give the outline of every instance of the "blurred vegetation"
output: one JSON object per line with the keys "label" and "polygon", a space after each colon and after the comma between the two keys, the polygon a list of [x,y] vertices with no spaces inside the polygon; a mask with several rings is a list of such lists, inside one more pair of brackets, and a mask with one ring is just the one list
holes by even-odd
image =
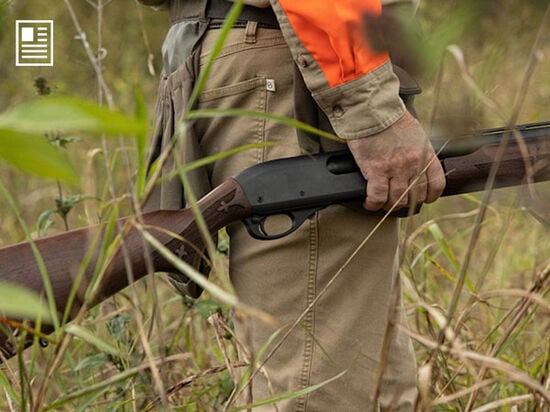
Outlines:
{"label": "blurred vegetation", "polygon": [[[473,0],[453,1],[426,0],[420,2],[420,22],[430,53],[430,69],[421,81],[426,93],[420,98],[419,109],[427,119],[431,104],[437,104],[435,120],[440,126],[456,133],[471,129],[502,126],[503,122],[465,87],[459,70],[448,54],[443,54],[444,72],[440,97],[435,101],[431,99],[437,79],[437,71],[440,67],[442,52],[447,45],[455,44],[463,50],[469,72],[486,96],[496,102],[508,116],[521,86],[525,69],[549,2],[544,0],[526,2],[519,0],[495,1],[491,0],[481,2]],[[539,46],[546,57],[538,65],[532,78],[518,123],[541,121],[549,119],[548,106],[550,99],[550,81],[548,72],[545,68],[550,50],[549,32],[545,29]]]}
{"label": "blurred vegetation", "polygon": [[[533,389],[517,380],[520,371],[547,388],[550,374],[550,333],[547,308],[519,299],[533,287],[548,306],[548,279],[536,284],[550,261],[549,227],[534,219],[521,201],[522,191],[510,189],[494,193],[473,252],[468,251],[482,199],[480,195],[442,199],[403,224],[403,274],[412,331],[420,337],[415,345],[421,369],[421,385],[425,385],[424,401],[433,400],[432,410],[460,411],[516,397],[524,411],[543,410]],[[199,302],[189,302],[173,292],[164,278],[156,279],[154,294],[150,279],[138,284],[139,306],[126,291],[91,311],[83,324],[96,338],[81,333],[65,353],[60,367],[50,370],[55,348],[32,352],[32,360],[25,368],[12,361],[7,369],[0,365],[0,410],[49,410],[141,410],[164,401],[159,395],[157,377],[151,370],[143,343],[139,338],[138,318],[144,319],[153,353],[167,357],[160,370],[163,389],[174,389],[170,402],[181,410],[219,410],[234,386],[229,375],[214,368],[223,365],[226,354],[234,360],[238,344],[229,335],[232,320],[227,309],[205,295]],[[451,132],[455,134],[477,128],[501,126],[507,122],[520,92],[526,93],[519,115],[518,123],[550,120],[549,31],[543,20],[548,7],[548,0],[421,0],[419,16],[431,63],[419,80],[425,92],[416,100],[421,119],[434,133]],[[98,87],[97,76],[69,12],[70,4],[95,56],[100,56],[101,71],[116,107],[131,117],[139,103],[135,86],[143,93],[148,114],[153,112],[161,66],[160,47],[167,28],[167,15],[136,4],[136,0],[0,0],[0,61],[0,113],[42,94],[77,97],[108,105],[106,93]],[[0,180],[13,199],[19,213],[34,235],[53,232],[96,222],[114,203],[130,213],[130,188],[135,189],[136,139],[127,137],[103,139],[86,132],[49,135],[71,159],[82,184],[72,185],[38,179],[0,163]],[[53,19],[55,23],[55,67],[15,67],[14,44],[15,19]],[[457,354],[443,356],[430,348],[439,331],[438,316],[445,314],[469,252],[465,287],[454,320]],[[0,247],[20,241],[26,236],[6,196],[0,196]],[[455,43],[464,55],[467,70],[486,97],[499,107],[500,115],[481,101],[463,81],[464,71],[445,47]],[[515,373],[483,372],[479,363],[474,369],[469,351],[515,366]],[[536,67],[526,88],[522,80],[541,26],[540,53],[545,57]],[[229,325],[217,342],[209,318]],[[479,384],[481,395],[454,396]],[[491,410],[510,410],[506,403]],[[94,4],[104,5],[101,13]]]}
{"label": "blurred vegetation", "polygon": [[[95,70],[86,52],[65,1],[20,1],[2,0],[1,10],[4,26],[11,30],[3,30],[0,40],[0,76],[4,79],[0,84],[0,112],[37,96],[41,89],[37,84],[42,84],[42,93],[45,89],[53,96],[72,96],[107,105],[105,93],[100,94]],[[120,0],[96,2],[104,5],[102,19],[94,3],[83,0],[71,0],[67,3],[72,6],[78,23],[96,56],[101,56],[101,70],[113,99],[114,106],[129,114],[135,109],[135,86],[147,97],[145,101],[147,113],[152,113],[155,105],[155,97],[161,70],[160,47],[167,28],[167,16],[139,4],[134,0]],[[15,67],[15,21],[21,19],[54,19],[54,34],[55,46],[53,67]],[[24,206],[21,211],[24,220],[36,222],[40,213],[55,207],[54,197],[58,197],[59,188],[56,182],[24,178],[26,191],[17,190],[21,178],[18,172],[3,167],[2,179],[19,204],[31,204],[35,206],[34,211]],[[86,170],[103,163],[100,154],[104,148],[117,153],[129,143],[122,140],[115,142],[109,141],[103,145],[82,135],[69,135],[57,136],[65,142],[71,141],[65,148],[74,162],[83,166],[78,175],[86,177]],[[4,233],[13,233],[16,239],[2,238],[0,245],[23,239],[23,234],[11,215],[7,215],[0,225]],[[83,184],[89,192],[84,197],[102,200],[106,194],[104,187],[92,188],[95,181],[84,179]],[[64,188],[67,197],[82,196],[77,187]],[[86,222],[74,212],[68,218],[74,225],[81,225]],[[97,181],[105,181],[105,170],[101,166],[95,170]],[[8,210],[4,199],[0,199],[0,210]],[[52,230],[63,228],[60,219]],[[119,156],[113,159],[122,167],[122,161]]]}
{"label": "blurred vegetation", "polygon": [[[47,1],[13,0],[1,0],[4,4],[3,30],[0,46],[0,56],[3,62],[0,68],[0,74],[4,80],[0,86],[0,111],[16,103],[29,99],[37,93],[34,83],[37,78],[45,78],[53,94],[61,94],[84,98],[94,101],[98,100],[98,88],[94,68],[90,63],[64,0]],[[114,96],[116,105],[131,112],[133,105],[134,85],[138,84],[147,96],[152,96],[147,101],[150,111],[154,106],[154,98],[162,64],[160,54],[160,46],[168,27],[166,14],[158,12],[138,4],[135,0],[123,0],[103,1],[104,7],[102,24],[98,26],[98,13],[91,3],[84,0],[70,0],[79,23],[92,49],[98,56],[102,56],[103,75]],[[54,19],[55,43],[54,67],[15,67],[15,22],[19,19]],[[150,71],[148,61],[150,53],[153,57],[152,64],[154,72]],[[98,43],[102,38],[99,52]]]}

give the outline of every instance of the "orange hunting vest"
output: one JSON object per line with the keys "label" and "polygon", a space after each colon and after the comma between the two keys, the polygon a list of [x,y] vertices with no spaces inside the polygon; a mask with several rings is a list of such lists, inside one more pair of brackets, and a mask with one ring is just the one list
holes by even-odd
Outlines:
{"label": "orange hunting vest", "polygon": [[328,1],[312,0],[278,0],[279,4],[283,10],[294,32],[311,55],[317,62],[324,74],[329,85],[333,87],[357,78],[379,67],[388,60],[387,54],[376,52],[367,44],[362,28],[362,16],[366,12],[376,15],[380,14],[382,6],[380,0],[332,0]]}

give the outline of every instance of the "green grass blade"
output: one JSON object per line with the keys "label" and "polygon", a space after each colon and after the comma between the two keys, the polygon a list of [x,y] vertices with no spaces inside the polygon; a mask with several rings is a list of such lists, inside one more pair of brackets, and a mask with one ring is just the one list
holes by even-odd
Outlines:
{"label": "green grass blade", "polygon": [[237,297],[225,291],[215,284],[207,280],[206,277],[199,272],[186,262],[180,259],[154,237],[146,231],[142,231],[143,235],[146,241],[163,257],[176,269],[180,271],[190,278],[194,282],[205,290],[206,290],[214,297],[220,301],[232,307],[238,307],[240,304]]}
{"label": "green grass blade", "polygon": [[195,105],[201,92],[204,88],[214,62],[222,50],[224,44],[228,34],[238,17],[242,9],[244,4],[243,0],[235,0],[234,4],[224,20],[224,24],[219,32],[218,36],[210,54],[209,58],[205,65],[201,70],[188,102],[187,108],[185,112],[189,112]]}
{"label": "green grass blade", "polygon": [[344,371],[322,382],[294,392],[279,395],[255,402],[251,404],[240,406],[231,411],[237,411],[255,408],[256,407],[273,404],[277,402],[289,399],[293,399],[310,393],[342,377],[347,371]]}
{"label": "green grass blade", "polygon": [[157,180],[157,182],[165,181],[180,175],[180,173],[186,173],[195,169],[202,167],[238,153],[253,149],[273,146],[276,144],[268,141],[263,143],[254,143],[241,146],[212,155],[203,157],[195,161],[190,162],[179,167],[170,173],[166,174]]}
{"label": "green grass blade", "polygon": [[281,329],[278,329],[268,338],[260,348],[253,361],[246,369],[243,373],[241,378],[238,383],[237,389],[235,391],[236,394],[240,393],[245,387],[248,383],[254,369],[259,362],[265,352],[277,337],[280,335]]}
{"label": "green grass blade", "polygon": [[198,110],[191,110],[184,115],[184,120],[189,120],[193,119],[219,117],[237,117],[239,116],[259,118],[279,123],[325,138],[343,143],[345,140],[325,131],[318,129],[306,123],[294,119],[265,112],[242,109],[202,109]]}
{"label": "green grass blade", "polygon": [[[447,258],[451,264],[455,272],[460,272],[460,263],[455,254],[451,246],[445,237],[439,226],[435,223],[430,225],[428,229],[431,234],[435,240],[440,249],[444,254]],[[442,274],[451,279],[453,283],[457,284],[457,279],[453,276],[433,259],[427,255],[426,256],[431,262]],[[470,291],[474,291],[474,286],[467,275],[464,282]]]}
{"label": "green grass blade", "polygon": [[[138,198],[142,196],[145,185],[147,170],[147,132],[143,131],[135,134],[137,153],[137,166],[136,187],[136,191]],[[138,122],[147,123],[148,119],[145,101],[143,94],[138,85],[134,86],[135,106],[134,117]]]}
{"label": "green grass blade", "polygon": [[11,384],[11,383],[4,373],[0,367],[0,386],[5,392],[6,397],[8,397],[13,401],[18,404],[20,404],[21,400]]}
{"label": "green grass blade", "polygon": [[101,351],[115,356],[120,356],[120,352],[114,347],[106,342],[95,335],[90,331],[76,324],[70,324],[65,327],[65,332],[75,336],[91,345],[95,346],[97,348]]}
{"label": "green grass blade", "polygon": [[[95,384],[90,385],[68,394],[62,398],[50,404],[42,410],[43,412],[55,410],[70,402],[98,392],[98,391],[102,392],[107,388],[115,384],[129,379],[151,368],[151,363],[146,363],[130,369],[129,369],[103,380]],[[172,362],[181,361],[183,356],[179,355],[173,355],[173,356],[161,359],[156,359],[151,362],[156,366]]]}
{"label": "green grass blade", "polygon": [[31,236],[28,228],[20,213],[20,212],[13,198],[1,181],[0,182],[0,191],[7,200],[16,216],[17,220],[24,232],[31,248],[38,267],[47,299],[48,306],[49,308],[50,318],[56,331],[59,329],[59,320],[57,317],[57,310],[53,290],[46,266],[41,254]]}

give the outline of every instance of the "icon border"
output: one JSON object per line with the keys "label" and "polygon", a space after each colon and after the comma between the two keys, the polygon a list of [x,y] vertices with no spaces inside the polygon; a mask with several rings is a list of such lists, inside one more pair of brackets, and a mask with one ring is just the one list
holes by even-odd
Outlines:
{"label": "icon border", "polygon": [[[54,65],[54,20],[16,20],[15,30],[16,32],[15,53],[16,57],[15,65],[19,67],[24,66],[46,66],[50,67]],[[50,25],[51,36],[50,47],[49,46],[50,57],[49,61],[45,63],[28,63],[20,61],[19,44],[19,27],[21,23],[46,23]]]}

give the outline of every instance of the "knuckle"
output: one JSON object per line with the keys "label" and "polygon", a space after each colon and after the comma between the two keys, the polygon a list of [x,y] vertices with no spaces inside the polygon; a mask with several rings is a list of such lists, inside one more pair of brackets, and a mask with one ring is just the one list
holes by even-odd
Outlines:
{"label": "knuckle", "polygon": [[390,165],[387,159],[377,159],[370,162],[370,167],[369,174],[383,175],[387,175],[390,169]]}
{"label": "knuckle", "polygon": [[422,154],[420,151],[416,150],[411,150],[406,153],[406,157],[408,164],[418,165],[422,159]]}

